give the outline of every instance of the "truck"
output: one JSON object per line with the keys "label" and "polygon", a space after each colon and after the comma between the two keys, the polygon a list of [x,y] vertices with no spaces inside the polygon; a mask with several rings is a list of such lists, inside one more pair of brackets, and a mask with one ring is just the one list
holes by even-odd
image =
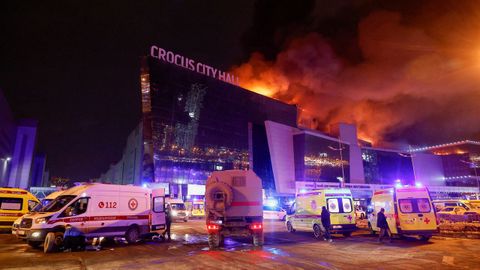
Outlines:
{"label": "truck", "polygon": [[288,211],[288,215],[285,223],[287,231],[292,233],[296,231],[305,231],[312,232],[314,237],[318,239],[322,238],[325,230],[321,221],[321,217],[322,207],[325,206],[330,213],[331,224],[329,229],[331,233],[340,233],[347,237],[351,235],[356,229],[356,221],[353,209],[353,198],[350,190],[345,188],[328,188],[297,193],[295,202]]}
{"label": "truck", "polygon": [[428,241],[434,233],[438,232],[438,223],[436,215],[428,189],[426,187],[406,186],[377,190],[374,192],[368,212],[368,225],[372,235],[381,230],[377,226],[377,216],[382,207],[385,211],[385,214],[390,232],[394,236],[406,236],[408,235],[417,236],[424,241]]}
{"label": "truck", "polygon": [[232,236],[251,237],[254,246],[262,246],[264,242],[263,228],[262,193],[262,183],[260,178],[251,170],[246,171],[240,170],[228,170],[224,171],[214,171],[206,181],[205,202],[206,223],[208,234],[208,242],[211,249],[217,248],[222,245],[226,236]]}
{"label": "truck", "polygon": [[28,244],[33,247],[38,247],[43,244],[44,253],[50,253],[62,247],[63,235],[68,225],[83,234],[86,239],[100,237],[110,238],[121,237],[131,244],[136,242],[143,237],[147,237],[162,233],[165,229],[165,201],[163,188],[152,190],[138,186],[91,183],[70,188],[57,197],[39,212],[28,214],[24,216],[18,229],[26,229],[26,239]]}

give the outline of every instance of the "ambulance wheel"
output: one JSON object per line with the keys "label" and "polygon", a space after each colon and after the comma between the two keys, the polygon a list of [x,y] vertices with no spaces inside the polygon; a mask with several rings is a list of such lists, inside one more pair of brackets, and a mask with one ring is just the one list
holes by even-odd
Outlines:
{"label": "ambulance wheel", "polygon": [[253,245],[257,247],[259,246],[263,246],[264,242],[264,236],[263,232],[258,232],[260,233],[254,233],[253,236]]}
{"label": "ambulance wheel", "polygon": [[368,229],[370,230],[371,235],[375,235],[376,233],[376,231],[374,231],[369,221],[368,225]]}
{"label": "ambulance wheel", "polygon": [[319,225],[317,224],[316,223],[313,227],[313,233],[315,238],[320,239],[322,236],[322,231]]}
{"label": "ambulance wheel", "polygon": [[290,221],[288,221],[286,227],[287,225],[287,231],[291,233],[294,233],[296,231],[293,227]]}
{"label": "ambulance wheel", "polygon": [[139,239],[139,232],[137,227],[133,226],[128,229],[125,234],[125,239],[129,244],[133,244],[137,242]]}
{"label": "ambulance wheel", "polygon": [[27,244],[33,248],[38,248],[42,243],[43,242],[35,241],[30,241],[26,242],[29,243]]}
{"label": "ambulance wheel", "polygon": [[430,240],[431,236],[426,236],[422,235],[421,237],[420,235],[420,240],[424,242],[428,242]]}
{"label": "ambulance wheel", "polygon": [[208,240],[209,248],[212,249],[218,248],[220,244],[220,237],[219,233],[210,233],[212,234],[208,234]]}
{"label": "ambulance wheel", "polygon": [[50,253],[54,251],[59,247],[62,245],[63,239],[63,233],[59,232],[50,232],[46,235],[44,243],[44,253]]}
{"label": "ambulance wheel", "polygon": [[343,235],[345,237],[350,237],[352,233],[353,232],[344,232]]}

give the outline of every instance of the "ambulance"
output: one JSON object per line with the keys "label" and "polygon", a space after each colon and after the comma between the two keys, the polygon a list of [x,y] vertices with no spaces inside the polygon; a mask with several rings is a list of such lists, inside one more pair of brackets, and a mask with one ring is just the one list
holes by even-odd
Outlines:
{"label": "ambulance", "polygon": [[202,200],[194,200],[192,204],[192,208],[191,215],[192,218],[202,218],[205,216],[205,212],[204,201]]}
{"label": "ambulance", "polygon": [[330,213],[330,219],[331,223],[330,232],[342,234],[347,237],[356,229],[355,215],[353,209],[353,198],[350,190],[343,188],[328,188],[323,189],[297,193],[295,201],[288,212],[285,224],[288,231],[294,233],[296,230],[313,232],[314,238],[322,238],[324,229],[321,220],[322,207],[325,206]]}
{"label": "ambulance", "polygon": [[[49,194],[49,195],[40,201],[42,202],[30,211],[32,212],[40,212],[42,208],[46,206],[63,192],[63,190],[59,190],[61,191],[56,191]],[[19,227],[23,218],[23,217],[24,216],[20,217],[16,220],[15,221],[12,226],[12,234],[16,236],[16,238],[21,239],[25,239],[26,237],[26,229],[19,229]]]}
{"label": "ambulance", "polygon": [[56,250],[62,246],[63,234],[67,225],[71,225],[73,229],[80,231],[86,238],[103,237],[109,238],[122,237],[129,243],[135,243],[142,237],[161,233],[165,228],[165,215],[164,208],[165,204],[164,189],[157,189],[151,190],[146,188],[128,185],[118,185],[94,183],[73,187],[65,191],[39,212],[24,216],[20,225],[19,229],[27,229],[27,243],[34,248],[43,244],[44,253],[48,253]]}
{"label": "ambulance", "polygon": [[10,230],[15,220],[27,213],[36,207],[40,202],[36,197],[29,192],[25,190],[16,188],[0,188],[0,230]]}
{"label": "ambulance", "polygon": [[183,200],[179,199],[173,199],[167,198],[166,203],[171,206],[172,212],[172,220],[175,221],[181,220],[179,221],[187,222],[189,217],[190,213],[187,209],[187,208]]}
{"label": "ambulance", "polygon": [[377,226],[377,215],[381,208],[385,208],[385,214],[390,231],[395,236],[413,235],[418,236],[424,241],[428,241],[434,233],[438,232],[438,225],[435,212],[427,187],[406,186],[404,187],[397,187],[374,191],[368,216],[368,224],[372,234],[381,231]]}

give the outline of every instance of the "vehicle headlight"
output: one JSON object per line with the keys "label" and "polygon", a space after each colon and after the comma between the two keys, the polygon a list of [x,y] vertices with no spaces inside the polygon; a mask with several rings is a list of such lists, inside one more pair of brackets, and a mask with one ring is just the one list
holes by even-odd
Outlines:
{"label": "vehicle headlight", "polygon": [[42,234],[39,232],[33,232],[31,235],[31,237],[36,238],[40,236]]}
{"label": "vehicle headlight", "polygon": [[40,224],[42,224],[47,223],[50,218],[51,217],[39,217],[41,218],[36,218],[35,221],[35,223]]}
{"label": "vehicle headlight", "polygon": [[177,216],[177,211],[172,211],[172,216]]}

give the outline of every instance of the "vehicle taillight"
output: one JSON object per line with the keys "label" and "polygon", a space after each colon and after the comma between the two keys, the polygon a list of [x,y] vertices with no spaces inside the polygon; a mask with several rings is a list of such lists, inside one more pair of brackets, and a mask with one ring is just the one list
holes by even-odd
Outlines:
{"label": "vehicle taillight", "polygon": [[215,224],[208,224],[207,226],[207,230],[211,231],[214,230],[219,230],[220,226]]}
{"label": "vehicle taillight", "polygon": [[253,230],[261,230],[263,227],[261,223],[259,224],[254,224],[250,225],[250,228]]}

